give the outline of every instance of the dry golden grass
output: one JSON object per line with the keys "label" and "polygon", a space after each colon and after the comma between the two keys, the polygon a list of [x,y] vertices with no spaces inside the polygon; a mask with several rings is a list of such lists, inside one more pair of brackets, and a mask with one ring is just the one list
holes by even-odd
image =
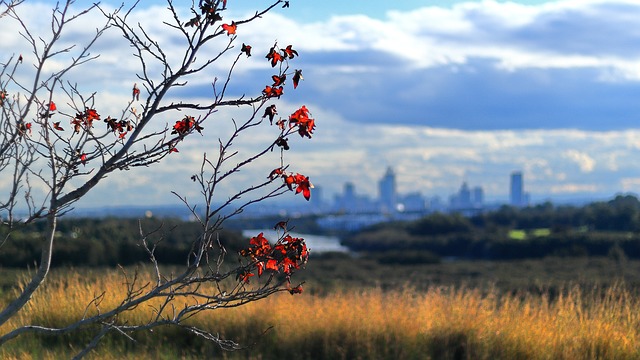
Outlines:
{"label": "dry golden grass", "polygon": [[[95,358],[194,357],[218,355],[228,358],[273,358],[277,356],[316,359],[459,359],[640,359],[640,301],[622,286],[596,290],[586,293],[575,286],[554,297],[534,295],[506,295],[493,291],[482,292],[472,289],[433,288],[426,292],[416,292],[409,288],[385,292],[379,289],[366,289],[335,292],[321,296],[281,294],[237,308],[203,313],[191,321],[222,335],[253,346],[245,351],[221,354],[213,347],[192,340],[179,329],[158,330],[152,335],[137,334],[135,344],[116,335],[108,339],[94,354]],[[123,277],[115,271],[101,275],[72,272],[51,280],[34,298],[29,307],[13,320],[11,326],[30,323],[52,326],[65,325],[81,316],[92,299],[107,288],[101,307],[115,306],[122,297]],[[1,358],[49,358],[68,357],[72,352],[73,337],[50,349],[27,336],[0,350]],[[143,322],[153,315],[153,307],[142,306],[123,316],[122,321]]]}

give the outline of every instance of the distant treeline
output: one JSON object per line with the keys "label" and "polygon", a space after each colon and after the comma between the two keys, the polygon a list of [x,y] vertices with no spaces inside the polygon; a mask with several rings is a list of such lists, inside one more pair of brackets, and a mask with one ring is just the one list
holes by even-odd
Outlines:
{"label": "distant treeline", "polygon": [[405,259],[410,263],[416,260],[416,252],[423,254],[421,258],[433,260],[444,257],[503,260],[511,259],[538,258],[549,256],[612,256],[618,258],[640,258],[640,202],[637,197],[630,195],[619,195],[610,201],[593,203],[581,207],[571,206],[554,206],[551,202],[524,208],[504,206],[497,210],[470,217],[454,214],[435,213],[415,221],[378,224],[346,237],[342,243],[355,251],[364,251],[372,253],[393,252],[399,254],[395,261],[402,263]]}
{"label": "distant treeline", "polygon": [[[140,223],[144,234],[148,234],[147,241],[150,247],[155,245],[155,256],[162,264],[185,264],[193,242],[197,240],[202,230],[199,224],[175,219],[159,219],[153,218],[140,220],[121,218],[108,218],[104,219],[65,219],[58,222],[53,260],[53,266],[99,266],[130,265],[149,261],[149,255],[141,244]],[[40,222],[33,225],[11,229],[0,227],[0,245],[0,267],[24,267],[38,262],[42,246],[46,223]],[[246,242],[238,232],[221,231],[218,236],[230,256],[243,247],[247,246]]]}
{"label": "distant treeline", "polygon": [[[598,202],[579,207],[546,203],[527,208],[503,207],[471,217],[454,214],[434,213],[415,221],[383,223],[343,237],[343,244],[355,252],[366,252],[381,263],[415,264],[437,262],[446,257],[473,259],[502,260],[546,257],[551,256],[609,256],[617,259],[640,258],[640,199],[631,195],[621,195],[608,202]],[[201,233],[200,224],[174,219],[151,218],[139,220],[126,218],[80,219],[69,218],[58,221],[52,266],[99,266],[130,265],[148,261],[149,257],[141,243],[140,222],[150,245],[155,245],[155,257],[164,264],[185,264],[193,243]],[[42,222],[20,228],[9,229],[0,225],[0,267],[24,267],[38,263],[46,224]],[[220,232],[219,237],[230,257],[248,244],[238,230],[248,227],[257,228],[269,228],[280,218],[273,216],[260,221],[235,220],[224,224],[227,229]],[[289,224],[296,232],[319,233],[323,230],[317,225],[315,216],[297,218]]]}

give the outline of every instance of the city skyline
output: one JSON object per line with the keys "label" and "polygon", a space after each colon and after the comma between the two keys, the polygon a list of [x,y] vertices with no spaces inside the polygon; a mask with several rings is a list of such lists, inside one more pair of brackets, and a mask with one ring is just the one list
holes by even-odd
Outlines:
{"label": "city skyline", "polygon": [[[417,185],[416,191],[406,193],[395,191],[396,177],[403,175],[398,173],[389,165],[378,181],[378,193],[374,194],[359,191],[354,183],[350,181],[345,182],[342,193],[333,194],[333,199],[322,198],[319,202],[326,208],[328,204],[338,210],[345,210],[347,203],[356,212],[366,212],[374,209],[381,212],[389,212],[389,208],[395,208],[395,211],[469,211],[483,210],[486,206],[507,205],[518,207],[524,207],[549,201],[582,203],[609,199],[623,193],[636,194],[632,192],[617,192],[604,197],[593,197],[575,198],[559,196],[555,198],[536,196],[528,191],[525,185],[526,174],[519,170],[514,170],[504,175],[508,182],[503,195],[489,195],[487,200],[483,185],[471,184],[463,178],[456,191],[438,194],[422,193]],[[390,206],[389,199],[394,199],[396,206]]]}
{"label": "city skyline", "polygon": [[[342,193],[335,193],[332,201],[323,198],[314,203],[315,207],[332,211],[352,213],[365,212],[393,213],[400,212],[460,211],[465,212],[483,211],[486,205],[484,188],[479,185],[469,186],[468,182],[464,179],[457,192],[448,194],[439,194],[431,195],[422,193],[419,188],[409,193],[398,192],[396,188],[397,175],[392,166],[388,166],[378,182],[378,191],[377,196],[358,192],[354,183],[349,181],[345,182]],[[501,203],[519,207],[530,206],[530,194],[525,192],[523,171],[512,171],[509,176],[510,180],[509,192],[510,197]]]}

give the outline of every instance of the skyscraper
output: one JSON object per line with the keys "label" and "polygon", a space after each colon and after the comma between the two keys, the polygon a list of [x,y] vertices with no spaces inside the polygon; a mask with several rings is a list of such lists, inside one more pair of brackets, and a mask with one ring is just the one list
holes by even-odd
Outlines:
{"label": "skyscraper", "polygon": [[518,207],[526,205],[524,190],[523,181],[523,177],[522,172],[518,171],[511,172],[510,183],[510,205]]}
{"label": "skyscraper", "polygon": [[392,168],[388,167],[385,174],[379,182],[379,194],[381,206],[383,211],[394,211],[396,207],[397,203],[396,185],[396,181],[394,172]]}
{"label": "skyscraper", "polygon": [[484,191],[482,187],[478,186],[477,186],[472,189],[471,197],[471,201],[474,207],[482,207],[484,202]]}

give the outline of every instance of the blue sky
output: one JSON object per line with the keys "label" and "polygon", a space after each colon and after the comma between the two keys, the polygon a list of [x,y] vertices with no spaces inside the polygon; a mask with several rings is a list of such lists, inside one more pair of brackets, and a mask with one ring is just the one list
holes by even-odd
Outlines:
{"label": "blue sky", "polygon": [[[507,201],[509,173],[517,169],[524,172],[525,186],[534,200],[563,197],[604,198],[619,192],[637,192],[640,187],[640,55],[640,2],[625,0],[493,1],[314,1],[292,0],[290,9],[277,9],[259,22],[238,29],[238,41],[252,44],[255,49],[267,48],[275,39],[281,44],[295,44],[301,56],[295,66],[303,67],[305,80],[278,105],[279,109],[288,109],[305,102],[317,120],[317,133],[311,141],[295,141],[287,159],[322,188],[327,196],[340,191],[345,181],[356,182],[356,191],[376,196],[377,182],[389,165],[396,169],[400,193],[419,191],[428,196],[448,197],[466,180],[472,186],[483,186],[488,199]],[[164,203],[176,201],[170,193],[199,164],[203,148],[215,143],[212,127],[208,126],[201,142],[187,145],[178,163],[161,165],[147,171],[134,171],[128,179],[108,179],[112,186],[130,189],[131,196],[119,201]],[[134,68],[126,59],[127,46],[118,48],[118,34],[108,34],[96,48],[107,53],[94,63],[91,75],[107,97],[125,97],[114,90]],[[270,77],[272,71],[255,56],[238,69],[232,88],[239,93],[249,91],[258,79]],[[142,1],[134,15],[150,26],[157,37],[171,46],[174,39],[159,25],[148,21],[166,16],[158,0]],[[228,0],[228,20],[251,13],[251,7],[269,2]],[[201,98],[210,90],[210,80],[192,81],[193,88],[179,96]],[[227,191],[248,183],[271,165],[258,163],[255,173],[242,173]],[[0,45],[4,52],[20,47],[18,39]],[[94,202],[103,201],[108,194],[97,190],[89,199]],[[157,183],[157,178],[171,178],[171,183]],[[250,143],[239,142],[238,147],[249,149]]]}

